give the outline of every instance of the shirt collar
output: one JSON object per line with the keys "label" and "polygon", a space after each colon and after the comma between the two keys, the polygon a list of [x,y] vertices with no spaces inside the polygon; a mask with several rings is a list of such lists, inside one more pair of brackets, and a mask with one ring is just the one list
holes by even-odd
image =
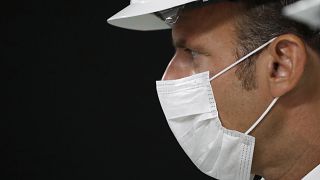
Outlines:
{"label": "shirt collar", "polygon": [[320,164],[316,167],[303,178],[302,180],[316,180],[320,179]]}
{"label": "shirt collar", "polygon": [[[320,164],[316,167],[305,176],[301,179],[303,180],[319,180],[320,178]],[[263,177],[261,180],[265,180]]]}

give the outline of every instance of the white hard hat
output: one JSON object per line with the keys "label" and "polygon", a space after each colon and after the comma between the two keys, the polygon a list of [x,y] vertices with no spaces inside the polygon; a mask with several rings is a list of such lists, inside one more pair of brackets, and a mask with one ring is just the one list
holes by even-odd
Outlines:
{"label": "white hard hat", "polygon": [[284,16],[285,15],[295,20],[306,24],[312,27],[313,28],[320,28],[320,0],[302,0],[287,6],[283,9]]}
{"label": "white hard hat", "polygon": [[[175,7],[199,0],[131,0],[129,5],[125,8],[107,20],[109,24],[123,28],[135,30],[155,30],[168,29],[171,27],[166,24],[163,20],[154,14],[154,13]],[[203,1],[209,1],[207,0],[200,0]]]}

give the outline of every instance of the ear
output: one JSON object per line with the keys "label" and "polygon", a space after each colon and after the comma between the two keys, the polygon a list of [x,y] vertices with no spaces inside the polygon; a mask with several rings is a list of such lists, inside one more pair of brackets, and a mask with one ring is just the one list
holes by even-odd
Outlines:
{"label": "ear", "polygon": [[280,36],[272,42],[268,49],[272,57],[272,59],[268,62],[269,82],[271,93],[274,97],[279,97],[285,94],[295,88],[302,77],[307,59],[307,51],[304,42],[298,37],[292,34],[288,34]]}

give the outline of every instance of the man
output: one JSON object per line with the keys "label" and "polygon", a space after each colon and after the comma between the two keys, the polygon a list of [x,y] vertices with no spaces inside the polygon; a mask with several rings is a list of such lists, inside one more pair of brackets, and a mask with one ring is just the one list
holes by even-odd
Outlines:
{"label": "man", "polygon": [[142,30],[152,30],[163,29],[171,27],[173,43],[176,50],[175,54],[164,73],[162,80],[157,82],[157,89],[160,101],[170,127],[181,146],[196,166],[203,172],[212,177],[223,180],[228,179],[249,179],[256,175],[262,176],[265,180],[282,179],[320,179],[320,110],[320,32],[310,29],[304,25],[285,18],[281,13],[282,8],[295,1],[268,0],[262,1],[245,0],[235,1],[150,0],[146,1],[132,0],[130,6],[109,19],[108,23],[124,28]]}

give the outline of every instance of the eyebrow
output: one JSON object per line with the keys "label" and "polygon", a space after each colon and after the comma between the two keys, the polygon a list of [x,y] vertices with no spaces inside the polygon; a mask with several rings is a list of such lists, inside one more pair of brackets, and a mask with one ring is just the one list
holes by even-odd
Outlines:
{"label": "eyebrow", "polygon": [[179,38],[178,40],[174,40],[172,37],[172,45],[176,48],[186,48],[187,46],[187,40],[183,38]]}
{"label": "eyebrow", "polygon": [[176,40],[172,39],[172,44],[174,48],[190,49],[195,50],[202,53],[207,53],[207,50],[205,48],[195,44],[193,44],[185,38],[179,38]]}

